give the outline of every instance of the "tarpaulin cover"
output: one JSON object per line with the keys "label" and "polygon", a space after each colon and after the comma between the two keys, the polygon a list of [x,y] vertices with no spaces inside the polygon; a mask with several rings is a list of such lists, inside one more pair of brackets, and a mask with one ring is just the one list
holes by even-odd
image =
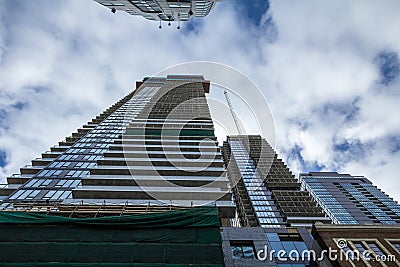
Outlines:
{"label": "tarpaulin cover", "polygon": [[64,266],[68,265],[75,266],[214,266],[223,266],[223,259],[219,226],[218,212],[216,207],[202,207],[177,211],[132,215],[111,216],[94,218],[72,218],[22,212],[0,212],[0,266],[40,266],[44,265]]}
{"label": "tarpaulin cover", "polygon": [[112,216],[92,218],[72,218],[61,216],[48,215],[31,212],[0,212],[0,224],[65,224],[69,225],[74,224],[80,224],[99,225],[117,227],[132,226],[144,228],[167,227],[185,227],[189,226],[194,227],[212,227],[219,226],[218,211],[216,207],[197,207],[194,208],[157,213],[137,214],[129,214],[117,216]]}

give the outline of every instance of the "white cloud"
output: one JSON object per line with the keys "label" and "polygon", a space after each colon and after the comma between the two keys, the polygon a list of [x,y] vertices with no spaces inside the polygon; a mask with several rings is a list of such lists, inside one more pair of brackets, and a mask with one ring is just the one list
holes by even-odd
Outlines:
{"label": "white cloud", "polygon": [[[400,110],[398,104],[400,95],[378,89],[377,81],[379,77],[379,72],[373,61],[377,53],[385,49],[400,52],[400,43],[393,25],[399,25],[400,20],[396,12],[400,6],[397,1],[385,1],[385,4],[368,1],[361,5],[355,2],[339,1],[327,3],[316,1],[297,2],[281,1],[271,1],[271,12],[279,32],[279,38],[274,44],[264,46],[264,54],[268,61],[266,68],[269,75],[264,82],[264,86],[273,97],[269,98],[277,124],[277,147],[285,157],[289,157],[292,149],[297,145],[302,148],[301,157],[307,162],[323,166],[323,170],[337,170],[355,175],[365,175],[398,200],[400,196],[394,185],[400,186],[394,165],[397,160],[396,155],[379,145],[390,136],[399,136],[400,126],[396,121],[396,115]],[[335,146],[348,139],[350,144],[360,146],[346,152],[334,150]],[[309,171],[296,160],[288,163],[296,172]],[[334,108],[345,104],[345,107]],[[379,163],[385,161],[385,166]]]}
{"label": "white cloud", "polygon": [[[49,0],[27,1],[1,0],[0,63],[0,108],[8,111],[7,128],[0,130],[1,149],[6,150],[10,163],[0,171],[3,179],[62,139],[134,88],[135,81],[172,65],[188,61],[205,60],[220,62],[241,70],[258,84],[265,94],[275,118],[277,149],[284,159],[288,159],[291,151],[296,145],[302,148],[301,155],[306,162],[325,166],[326,171],[335,169],[357,175],[365,175],[399,200],[396,165],[399,157],[386,147],[372,144],[385,144],[387,136],[399,136],[400,128],[395,115],[400,114],[399,105],[398,82],[391,85],[391,91],[380,90],[376,82],[380,73],[372,60],[380,50],[387,49],[400,53],[400,42],[396,26],[400,24],[399,1],[376,2],[320,1],[271,1],[270,13],[279,34],[275,42],[262,31],[272,34],[270,29],[260,28],[241,20],[229,0],[218,3],[217,8],[211,12],[193,32],[178,31],[174,26],[158,29],[158,24],[120,12],[113,14],[106,8],[92,1],[72,0],[55,3]],[[366,153],[353,157],[344,156],[334,149],[335,144],[348,139],[362,145]],[[290,157],[289,164],[295,172],[308,171],[298,161]],[[19,101],[28,103],[22,111],[10,106]],[[347,119],[352,110],[357,110],[352,119]]]}

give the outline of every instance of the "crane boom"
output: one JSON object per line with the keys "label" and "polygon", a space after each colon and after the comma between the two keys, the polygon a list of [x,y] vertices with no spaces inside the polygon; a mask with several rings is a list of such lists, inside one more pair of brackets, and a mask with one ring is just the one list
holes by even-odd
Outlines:
{"label": "crane boom", "polygon": [[240,126],[239,121],[234,111],[233,106],[228,95],[228,93],[225,89],[224,92],[224,94],[230,110],[232,116],[237,129],[239,135],[242,135],[243,133]]}

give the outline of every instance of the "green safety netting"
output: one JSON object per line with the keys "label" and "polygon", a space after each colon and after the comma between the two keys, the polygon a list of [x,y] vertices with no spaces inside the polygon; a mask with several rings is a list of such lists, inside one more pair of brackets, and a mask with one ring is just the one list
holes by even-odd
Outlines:
{"label": "green safety netting", "polygon": [[72,218],[60,216],[48,215],[30,212],[0,212],[0,225],[3,224],[84,224],[110,226],[115,227],[132,226],[145,228],[149,227],[153,228],[158,227],[180,227],[189,226],[196,227],[219,226],[218,211],[216,207],[197,207],[195,208],[157,213],[139,214],[131,214],[116,216],[112,216],[92,218]]}
{"label": "green safety netting", "polygon": [[15,212],[0,212],[0,265],[7,266],[40,266],[44,265],[67,266],[107,266],[111,265],[118,266],[223,266],[223,259],[217,207],[202,207],[184,210],[150,214],[113,216],[94,218],[71,218],[33,213]]}

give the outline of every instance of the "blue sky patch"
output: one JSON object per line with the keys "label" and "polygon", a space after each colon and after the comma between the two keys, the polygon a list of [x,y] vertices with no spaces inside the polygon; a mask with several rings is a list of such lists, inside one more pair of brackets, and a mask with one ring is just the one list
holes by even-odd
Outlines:
{"label": "blue sky patch", "polygon": [[343,157],[342,159],[345,161],[349,160],[358,159],[364,158],[366,153],[367,148],[373,144],[364,144],[359,140],[351,140],[343,139],[345,140],[341,140],[341,142],[333,144],[333,147],[334,151],[340,152]]}
{"label": "blue sky patch", "polygon": [[5,167],[7,163],[7,155],[5,151],[1,150],[0,151],[0,167]]}
{"label": "blue sky patch", "polygon": [[329,103],[325,104],[322,108],[324,114],[327,114],[333,111],[334,112],[339,114],[344,115],[345,122],[349,122],[354,120],[356,119],[358,114],[359,114],[360,109],[359,107],[360,97],[357,97],[352,100],[347,102],[341,103]]}
{"label": "blue sky patch", "polygon": [[27,104],[29,103],[19,101],[11,106],[13,107],[11,108],[19,109],[17,110],[22,110],[29,105]]}
{"label": "blue sky patch", "polygon": [[398,136],[390,136],[388,139],[390,150],[391,153],[395,153],[399,151],[400,151],[400,137]]}
{"label": "blue sky patch", "polygon": [[40,93],[45,92],[49,90],[49,88],[42,86],[32,86],[31,89],[36,93]]}
{"label": "blue sky patch", "polygon": [[315,161],[305,161],[302,155],[301,156],[302,149],[303,148],[296,144],[295,147],[290,150],[289,157],[290,160],[298,160],[301,165],[303,173],[304,172],[318,172],[320,171],[325,167],[320,165]]}
{"label": "blue sky patch", "polygon": [[262,16],[266,13],[270,6],[269,1],[265,0],[235,0],[234,6],[236,7],[241,16],[246,18],[253,24],[257,26],[259,26],[261,22]]}
{"label": "blue sky patch", "polygon": [[347,109],[348,107],[346,114],[346,122],[348,122],[356,119],[357,115],[358,115],[360,110],[359,105],[360,99],[362,98],[358,97],[351,102],[351,104],[347,104]]}
{"label": "blue sky patch", "polygon": [[[200,18],[191,17],[190,20],[181,24],[181,31],[184,35],[188,35],[189,33],[193,32],[196,34],[198,33],[200,28],[202,27],[204,23],[202,19]],[[168,23],[163,23],[163,27],[168,27],[167,24]],[[171,25],[172,28],[175,25]]]}
{"label": "blue sky patch", "polygon": [[278,29],[274,21],[273,20],[272,16],[268,16],[263,23],[262,26],[264,30],[268,41],[271,43],[275,42],[278,38]]}
{"label": "blue sky patch", "polygon": [[2,126],[2,128],[5,121],[8,116],[8,112],[4,109],[0,109],[0,123]]}
{"label": "blue sky patch", "polygon": [[379,69],[380,79],[380,83],[386,86],[388,85],[398,77],[400,73],[400,64],[399,59],[397,53],[396,53],[392,51],[385,50],[378,53],[378,54],[375,59],[375,61]]}
{"label": "blue sky patch", "polygon": [[299,130],[304,131],[306,131],[311,125],[308,120],[304,117],[300,117],[296,118],[291,118],[287,119],[288,124],[293,124],[297,126]]}

